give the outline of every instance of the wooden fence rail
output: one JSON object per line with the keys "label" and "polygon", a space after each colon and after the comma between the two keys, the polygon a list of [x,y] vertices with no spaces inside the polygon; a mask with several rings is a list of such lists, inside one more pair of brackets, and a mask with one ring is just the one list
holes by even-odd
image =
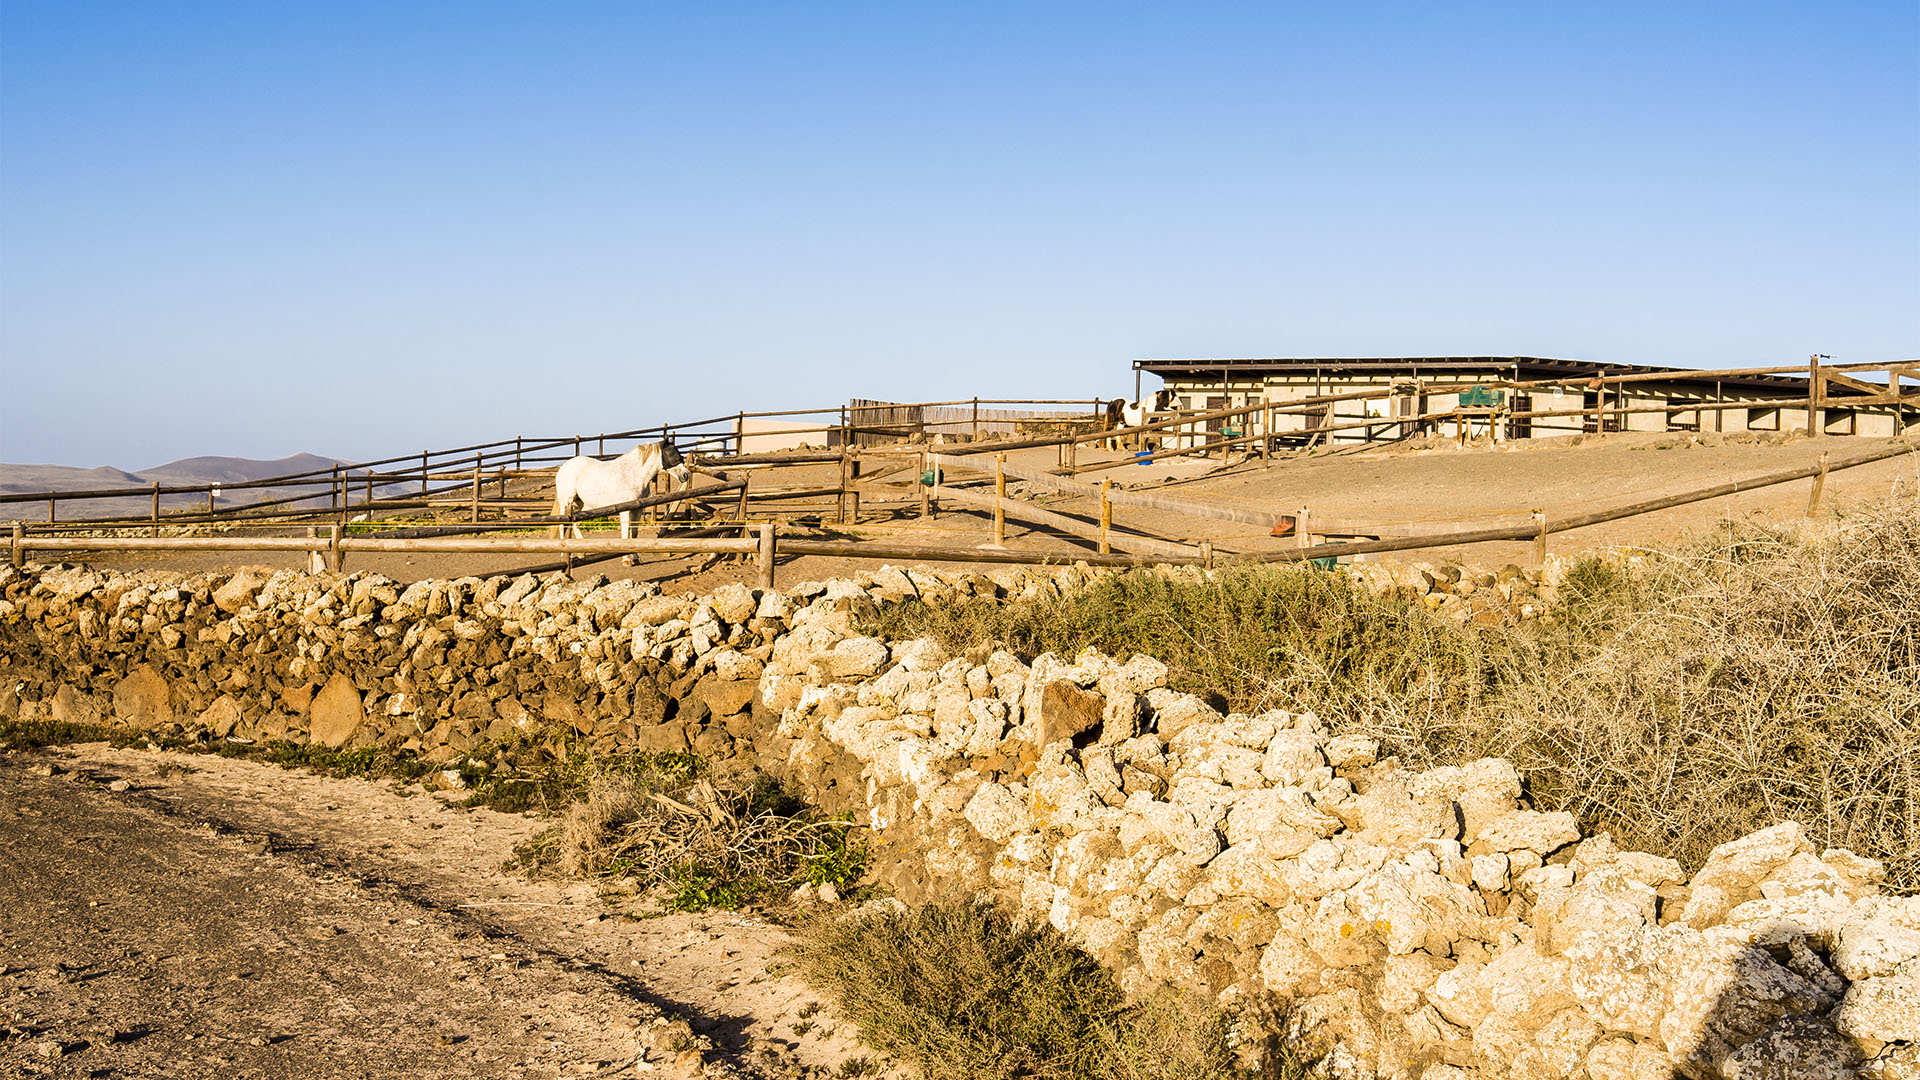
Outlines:
{"label": "wooden fence rail", "polygon": [[[13,522],[9,546],[12,565],[20,568],[28,551],[294,551],[326,554],[336,569],[349,553],[470,554],[537,553],[584,557],[635,554],[752,554],[759,559],[761,580],[770,587],[776,555],[1002,564],[1083,562],[1103,566],[1133,566],[1155,564],[1212,565],[1216,554],[1207,548],[1130,553],[1048,552],[892,544],[864,541],[777,540],[772,523],[760,523],[758,537],[659,537],[582,539],[447,537],[390,538],[349,536],[337,523],[328,528],[328,536],[299,538],[230,535],[206,537],[80,537],[28,535],[23,523]],[[1691,503],[1809,478],[1823,482],[1827,474],[1917,452],[1914,443],[1904,442],[1840,460],[1768,473],[1621,506],[1550,519],[1538,514],[1526,525],[1512,525],[1223,556],[1240,560],[1279,562],[1459,546],[1492,541],[1538,540],[1546,535],[1637,516]],[[1109,533],[1107,538],[1121,544],[1142,539]],[[993,507],[997,500],[969,494],[969,498]],[[1081,537],[1089,526],[1071,518]],[[1176,546],[1155,540],[1149,546]]]}
{"label": "wooden fence rail", "polygon": [[[826,408],[747,412],[596,435],[531,438],[524,436],[236,482],[0,494],[0,504],[48,502],[50,521],[57,519],[57,502],[194,495],[212,499],[212,493],[270,488],[314,488],[313,492],[233,507],[209,507],[208,519],[239,516],[265,507],[327,498],[334,513],[352,503],[346,485],[419,483],[425,485],[452,472],[512,465],[514,474],[524,474],[528,462],[556,461],[591,449],[604,454],[608,445],[672,436],[731,445],[735,453],[705,458],[716,464],[796,463],[837,461],[836,451],[741,455],[747,418],[816,416],[837,418],[836,424],[816,426],[838,431],[845,442],[863,429],[854,415],[868,406],[841,405]],[[1439,396],[1478,387],[1520,391],[1551,387],[1621,387],[1626,384],[1674,379],[1739,378],[1771,375],[1806,380],[1806,398],[1732,402],[1702,400],[1661,406],[1627,406],[1602,400],[1594,406],[1562,410],[1507,410],[1498,415],[1508,421],[1584,416],[1600,419],[1641,414],[1701,413],[1740,408],[1777,408],[1803,400],[1810,413],[1810,434],[1825,434],[1817,416],[1826,408],[1892,405],[1903,421],[1907,408],[1920,408],[1920,389],[1905,384],[1920,377],[1920,365],[1909,363],[1822,364],[1817,360],[1807,365],[1778,365],[1687,371],[1570,374],[1547,379],[1425,384],[1419,392]],[[1193,429],[1212,421],[1264,415],[1263,431],[1237,440],[1243,446],[1276,436],[1296,437],[1399,424],[1426,424],[1454,417],[1449,412],[1417,417],[1339,418],[1330,407],[1339,402],[1387,399],[1397,395],[1392,387],[1319,395],[1284,403],[1262,403],[1195,413],[1119,430],[995,442],[954,451],[963,454],[1047,446],[1071,446],[1171,429]],[[901,409],[993,405],[1084,405],[1097,412],[1098,399],[972,399],[883,406]],[[1328,422],[1283,432],[1272,430],[1276,416],[1326,410]],[[1203,429],[1183,432],[1218,450],[1225,440],[1211,440]],[[1855,375],[1886,371],[1886,383],[1857,379]],[[1163,457],[1201,451],[1186,448],[1161,452]],[[97,519],[100,523],[137,520],[133,517]],[[418,469],[383,469],[418,462]],[[1850,393],[1835,397],[1834,387]]]}

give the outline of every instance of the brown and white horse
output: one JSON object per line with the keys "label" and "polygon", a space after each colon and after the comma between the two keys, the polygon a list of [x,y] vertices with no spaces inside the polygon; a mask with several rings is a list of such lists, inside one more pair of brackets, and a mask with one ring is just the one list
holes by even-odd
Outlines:
{"label": "brown and white horse", "polygon": [[[1165,410],[1171,398],[1170,392],[1162,389],[1137,402],[1129,402],[1124,399],[1114,399],[1108,403],[1106,411],[1106,427],[1109,431],[1124,427],[1137,427],[1147,422],[1150,415]],[[1122,438],[1113,437],[1106,441],[1107,449],[1126,449],[1120,445]]]}

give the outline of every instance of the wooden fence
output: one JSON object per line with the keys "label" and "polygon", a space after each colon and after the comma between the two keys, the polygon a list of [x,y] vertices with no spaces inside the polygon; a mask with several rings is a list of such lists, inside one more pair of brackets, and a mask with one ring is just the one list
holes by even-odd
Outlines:
{"label": "wooden fence", "polygon": [[[259,491],[271,495],[241,504],[163,512],[161,496],[213,497],[208,485],[0,495],[0,504],[146,496],[146,515],[14,524],[11,555],[18,565],[25,551],[317,551],[335,567],[351,552],[560,554],[562,567],[625,554],[741,555],[745,544],[777,544],[784,554],[987,563],[1087,561],[1107,566],[1159,562],[1206,565],[1227,558],[1293,560],[1532,538],[1539,547],[1549,533],[1868,463],[1912,450],[1905,442],[1817,467],[1718,485],[1646,505],[1415,535],[1376,520],[1328,517],[1303,507],[1248,508],[1123,488],[1078,478],[1137,460],[1078,462],[1079,447],[1173,432],[1204,437],[1196,446],[1156,450],[1153,459],[1265,447],[1278,417],[1296,413],[1316,422],[1289,435],[1331,433],[1383,420],[1343,421],[1334,405],[1378,398],[1393,391],[1365,390],[1204,411],[1155,414],[1140,426],[1090,431],[1098,402],[972,400],[905,404],[858,401],[833,409],[748,414],[595,436],[497,442],[219,486],[220,491]],[[691,461],[711,482],[563,517],[551,514],[548,462],[666,436],[709,447]],[[803,518],[822,528],[859,524],[864,506],[929,517],[940,505],[991,518],[993,539],[985,547],[908,545],[795,537],[789,522]],[[1234,553],[1158,535],[1136,523],[1115,522],[1115,509],[1136,508],[1256,526],[1295,542],[1283,552]],[[682,533],[626,540],[537,538],[500,534],[567,525],[624,511],[651,512],[706,508],[675,525]],[[830,448],[741,453],[750,418],[823,419],[838,426]],[[1830,382],[1858,395],[1864,386],[1901,410],[1920,399],[1899,382],[1913,371],[1888,365],[1888,386],[1852,378],[1865,364],[1807,371],[1818,402]],[[1093,546],[1092,552],[1013,551],[1004,544],[1007,517]],[[1098,518],[1061,512],[1005,495],[1008,478],[1098,502]],[[996,410],[1030,421],[1062,422],[1063,432],[993,440]],[[466,519],[377,530],[376,515],[418,509],[450,510]],[[1056,471],[1009,463],[1006,452],[1039,446],[1059,450]],[[1430,395],[1490,386],[1514,389],[1546,385],[1538,382],[1430,384]],[[1618,413],[1617,404],[1594,409],[1508,412],[1506,418]],[[161,526],[220,526],[227,535],[162,537]],[[242,535],[236,529],[298,529],[305,524],[310,537]],[[1419,419],[1466,424],[1466,410],[1450,410]],[[795,467],[815,474],[783,485],[771,479]],[[150,535],[80,536],[76,532],[137,529]],[[1614,384],[1659,378],[1656,372],[1602,378]],[[937,410],[965,415],[966,433],[935,428],[962,423]],[[1772,368],[1704,373],[1728,376],[1778,372]],[[1245,434],[1205,431],[1235,423]]]}
{"label": "wooden fence", "polygon": [[[488,525],[467,535],[421,534],[354,536],[337,522],[304,538],[233,534],[191,537],[30,535],[23,523],[14,522],[9,542],[11,563],[20,568],[28,552],[119,551],[288,551],[309,553],[317,563],[339,571],[353,553],[464,554],[543,554],[563,556],[556,568],[627,555],[711,555],[753,557],[762,587],[773,587],[777,558],[802,556],[986,564],[1053,564],[1079,562],[1102,566],[1165,564],[1211,566],[1223,561],[1280,562],[1459,546],[1496,541],[1533,541],[1535,561],[1543,560],[1548,535],[1803,479],[1811,479],[1810,513],[1829,473],[1917,452],[1915,443],[1902,441],[1837,460],[1825,453],[1818,464],[1773,472],[1618,506],[1552,518],[1536,511],[1528,522],[1394,537],[1378,536],[1378,526],[1313,517],[1305,510],[1289,515],[1090,485],[1006,463],[1002,452],[987,462],[959,455],[925,455],[935,468],[952,467],[992,474],[992,496],[941,483],[939,499],[962,508],[991,513],[994,523],[993,542],[974,547],[781,537],[775,522],[731,521],[697,535],[574,539],[548,537],[476,535],[523,523]],[[1217,552],[1209,541],[1188,545],[1113,525],[1115,504],[1270,527],[1275,534],[1293,534],[1297,545],[1276,552]],[[1102,501],[1097,525],[1005,495],[1009,475],[1071,494],[1095,495]],[[1008,516],[1054,528],[1067,535],[1098,544],[1098,551],[1012,550],[1005,545],[1004,522]],[[711,485],[544,521],[553,526],[615,512],[745,490],[744,482]],[[929,485],[916,483],[921,515],[931,513]],[[1313,540],[1338,535],[1366,537],[1328,545]],[[713,535],[737,528],[746,536]]]}

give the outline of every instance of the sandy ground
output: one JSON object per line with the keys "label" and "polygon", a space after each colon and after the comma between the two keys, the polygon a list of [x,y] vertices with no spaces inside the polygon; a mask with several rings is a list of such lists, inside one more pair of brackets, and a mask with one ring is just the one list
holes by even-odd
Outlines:
{"label": "sandy ground", "polygon": [[[1308,507],[1314,514],[1374,521],[1396,535],[1513,523],[1538,508],[1551,516],[1589,511],[1815,463],[1824,451],[1838,461],[1887,445],[1886,441],[1837,437],[1774,442],[1755,436],[1633,433],[1459,448],[1447,440],[1420,447],[1386,444],[1256,460],[1187,458],[1081,474],[1090,483],[1108,477],[1126,487],[1283,513]],[[1561,554],[1615,546],[1656,546],[1727,519],[1788,520],[1805,514],[1811,481],[1802,480],[1552,536],[1548,550]],[[893,505],[865,504],[859,527],[834,527],[830,499],[786,507],[791,519],[826,524],[816,535],[826,538],[862,537],[933,546],[972,546],[989,539],[985,516],[951,508],[921,521],[909,487]],[[1221,552],[1266,552],[1294,543],[1245,525],[1127,507],[1116,510],[1116,524],[1184,541],[1210,540]],[[753,580],[753,567],[739,561],[657,559],[632,568],[608,560],[575,573],[654,579],[673,591],[704,592],[729,581]],[[355,555],[348,568],[371,570],[405,581],[434,576],[482,575],[516,570],[542,557],[466,555]],[[1826,482],[1821,507],[1829,510],[1920,483],[1920,458],[1910,455],[1833,473]],[[198,570],[241,565],[302,566],[300,558],[212,553],[201,555],[115,555],[87,559],[102,565]],[[1454,559],[1493,566],[1530,559],[1531,544],[1514,541],[1385,556],[1406,561]],[[780,561],[779,582],[847,575],[874,565],[871,561],[812,557]],[[1009,545],[1070,554],[1086,546],[1009,520]],[[832,468],[815,466],[755,476],[787,487],[831,484]],[[1097,523],[1098,500],[1037,493],[1045,506]],[[1053,468],[1057,453],[1042,448],[1011,453],[1010,460],[1032,468]],[[1081,468],[1130,456],[1083,449]],[[979,482],[958,469],[950,471],[949,482]]]}
{"label": "sandy ground", "polygon": [[[321,776],[219,757],[89,746],[0,756],[0,1076],[337,1078],[376,1077],[802,1076],[837,1072],[850,1057],[872,1056],[775,957],[788,932],[758,916],[723,911],[635,920],[589,885],[528,881],[499,868],[540,823],[528,817],[459,808],[416,787]],[[713,1045],[706,1055],[642,1048],[639,1034],[661,1019],[684,1019]]]}

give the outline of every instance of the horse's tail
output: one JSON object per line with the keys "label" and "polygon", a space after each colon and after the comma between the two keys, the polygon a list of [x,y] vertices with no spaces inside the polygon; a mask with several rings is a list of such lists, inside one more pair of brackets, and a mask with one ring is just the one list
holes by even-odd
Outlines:
{"label": "horse's tail", "polygon": [[574,463],[570,461],[557,468],[554,476],[555,498],[552,516],[562,518],[568,516],[571,511],[571,505],[577,496],[572,490],[574,483],[570,466]]}

